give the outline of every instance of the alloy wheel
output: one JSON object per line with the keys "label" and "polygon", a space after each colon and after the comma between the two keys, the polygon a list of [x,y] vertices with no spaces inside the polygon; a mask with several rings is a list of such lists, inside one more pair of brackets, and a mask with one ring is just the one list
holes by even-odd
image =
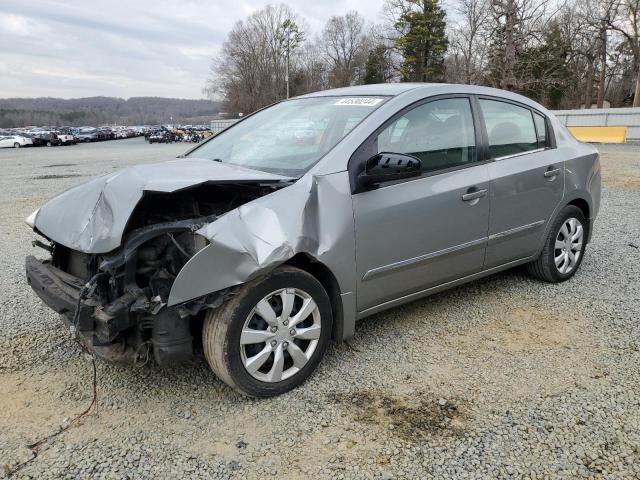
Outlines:
{"label": "alloy wheel", "polygon": [[321,321],[320,310],[311,296],[303,290],[292,288],[286,288],[272,292],[261,299],[251,311],[244,323],[240,339],[240,352],[244,367],[249,374],[260,381],[269,382],[278,382],[291,377],[300,371],[309,361],[317,347],[321,334]]}
{"label": "alloy wheel", "polygon": [[560,273],[566,275],[573,271],[578,263],[583,249],[583,241],[584,229],[580,221],[573,217],[569,217],[562,225],[556,237],[554,249],[554,259],[556,267]]}

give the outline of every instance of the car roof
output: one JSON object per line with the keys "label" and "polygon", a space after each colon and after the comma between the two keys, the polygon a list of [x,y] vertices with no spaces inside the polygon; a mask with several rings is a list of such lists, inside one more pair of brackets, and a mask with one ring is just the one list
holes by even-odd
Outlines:
{"label": "car roof", "polygon": [[375,84],[338,88],[315,92],[300,96],[294,98],[326,97],[327,96],[389,96],[396,97],[411,91],[422,97],[439,94],[470,94],[491,96],[516,101],[537,109],[542,112],[548,114],[548,112],[544,107],[533,100],[516,93],[496,88],[475,85],[461,84],[433,83],[410,83],[397,83]]}
{"label": "car roof", "polygon": [[395,96],[410,90],[417,88],[424,88],[435,85],[440,85],[442,84],[419,83],[385,83],[383,84],[372,84],[338,88],[331,89],[309,93],[295,98],[327,96],[347,96],[352,95],[356,96],[367,95]]}

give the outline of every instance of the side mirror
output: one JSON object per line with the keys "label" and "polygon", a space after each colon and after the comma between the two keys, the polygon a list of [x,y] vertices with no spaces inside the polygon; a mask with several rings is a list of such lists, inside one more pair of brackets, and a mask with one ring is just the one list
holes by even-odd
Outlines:
{"label": "side mirror", "polygon": [[383,152],[375,155],[367,160],[364,171],[359,174],[358,179],[362,186],[370,186],[385,182],[415,177],[420,176],[422,172],[421,160],[415,157],[406,154],[390,153]]}

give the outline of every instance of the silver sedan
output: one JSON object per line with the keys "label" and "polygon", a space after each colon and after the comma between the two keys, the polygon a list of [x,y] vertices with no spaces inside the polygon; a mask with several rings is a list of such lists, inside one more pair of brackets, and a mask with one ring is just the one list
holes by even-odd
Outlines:
{"label": "silver sedan", "polygon": [[227,384],[248,396],[278,395],[302,383],[318,365],[330,340],[341,341],[353,335],[357,319],[523,263],[533,276],[547,282],[564,282],[576,274],[584,257],[600,202],[600,168],[597,150],[576,140],[545,107],[514,93],[482,87],[438,84],[383,84],[324,91],[284,101],[249,116],[171,162],[137,166],[91,180],[52,199],[26,220],[40,238],[36,245],[46,250],[45,260],[27,257],[26,273],[34,292],[63,318],[79,341],[103,359],[133,364],[152,358],[162,366],[186,360],[200,347],[213,371]]}

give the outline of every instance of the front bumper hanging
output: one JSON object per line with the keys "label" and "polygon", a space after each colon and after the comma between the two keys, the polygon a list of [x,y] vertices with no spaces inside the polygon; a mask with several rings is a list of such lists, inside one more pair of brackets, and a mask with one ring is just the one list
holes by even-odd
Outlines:
{"label": "front bumper hanging", "polygon": [[75,316],[76,308],[80,308],[76,319],[77,339],[85,348],[104,360],[114,363],[134,364],[136,360],[136,350],[127,346],[124,341],[108,342],[110,325],[94,315],[99,304],[93,299],[89,298],[78,300],[85,285],[80,279],[58,269],[46,261],[42,261],[32,256],[27,256],[25,267],[27,280],[34,291],[47,306],[59,313],[67,326],[71,326]]}

